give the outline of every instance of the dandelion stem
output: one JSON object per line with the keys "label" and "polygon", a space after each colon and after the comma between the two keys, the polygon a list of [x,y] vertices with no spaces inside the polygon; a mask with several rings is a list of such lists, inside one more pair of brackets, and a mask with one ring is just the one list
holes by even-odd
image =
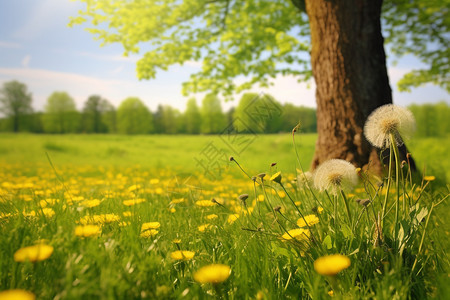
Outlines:
{"label": "dandelion stem", "polygon": [[[394,155],[395,161],[395,170],[396,176],[395,180],[396,184],[396,202],[395,211],[394,232],[394,240],[398,242],[397,246],[399,246],[400,241],[397,241],[398,226],[399,206],[400,191],[399,190],[399,171],[400,173],[399,156],[398,149],[397,145],[395,141],[395,138],[391,132],[390,137],[391,148],[393,148]],[[407,199],[403,199],[404,202]]]}
{"label": "dandelion stem", "polygon": [[387,202],[389,197],[389,192],[391,183],[392,163],[393,150],[391,146],[390,148],[389,163],[388,175],[388,179],[386,188],[385,197],[382,208],[381,224],[381,228],[384,228],[384,221],[385,219]]}
{"label": "dandelion stem", "polygon": [[351,214],[348,203],[348,201],[343,190],[341,189],[340,188],[340,193],[342,197],[343,198],[347,213],[349,220],[349,222],[351,226],[351,228],[353,228],[353,224]]}

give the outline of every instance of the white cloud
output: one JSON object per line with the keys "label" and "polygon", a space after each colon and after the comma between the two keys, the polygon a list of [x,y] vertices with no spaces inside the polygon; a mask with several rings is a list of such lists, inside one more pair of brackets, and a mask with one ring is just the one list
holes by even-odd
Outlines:
{"label": "white cloud", "polygon": [[28,68],[31,60],[31,55],[27,55],[22,59],[21,64],[23,67]]}
{"label": "white cloud", "polygon": [[4,41],[0,41],[0,48],[15,48],[13,49],[21,48],[21,45],[18,43]]}

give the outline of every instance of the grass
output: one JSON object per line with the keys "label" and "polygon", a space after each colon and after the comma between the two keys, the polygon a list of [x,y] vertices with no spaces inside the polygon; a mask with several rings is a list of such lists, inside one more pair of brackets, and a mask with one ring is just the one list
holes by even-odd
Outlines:
{"label": "grass", "polygon": [[[214,136],[11,135],[0,135],[0,274],[0,290],[19,288],[33,292],[40,299],[214,299],[329,299],[331,290],[337,299],[405,299],[444,298],[448,293],[448,197],[448,189],[441,183],[448,171],[446,153],[440,149],[449,145],[447,140],[429,140],[412,142],[409,146],[419,165],[428,163],[426,175],[438,175],[438,180],[411,185],[405,180],[398,197],[395,189],[377,188],[378,179],[363,175],[359,185],[353,190],[337,196],[310,190],[296,181],[296,160],[289,135],[258,135],[239,142]],[[338,252],[350,258],[351,265],[334,276],[322,276],[313,269],[316,258]],[[231,267],[230,275],[224,282],[200,284],[194,280],[194,274],[203,266],[218,263]],[[51,245],[54,251],[47,259],[35,262],[15,262],[14,255],[18,249],[40,243]],[[225,158],[212,178],[194,161],[210,155],[211,143]],[[315,135],[297,136],[302,165],[309,166],[314,148]],[[306,233],[295,238],[290,230],[295,228],[302,215],[315,215],[319,222],[304,229]],[[250,175],[267,172],[264,182],[248,179],[233,162],[227,160],[232,154]],[[377,217],[386,196],[388,200],[384,227],[377,236]],[[99,231],[85,237],[76,235],[76,228],[85,224],[95,225]],[[172,259],[171,253],[177,250],[195,251],[194,258],[187,260]],[[141,227],[147,222],[158,222],[160,226],[147,236]],[[394,223],[396,201],[407,202],[407,211],[400,204],[399,221]],[[267,179],[277,171],[282,171],[281,185]],[[368,199],[372,201],[368,206],[357,205],[356,199]],[[249,194],[245,202],[237,198],[242,194]],[[445,167],[441,177],[436,165]],[[49,155],[55,171],[50,165],[45,152]],[[345,210],[345,200],[351,213]],[[230,151],[230,145],[239,151]]]}

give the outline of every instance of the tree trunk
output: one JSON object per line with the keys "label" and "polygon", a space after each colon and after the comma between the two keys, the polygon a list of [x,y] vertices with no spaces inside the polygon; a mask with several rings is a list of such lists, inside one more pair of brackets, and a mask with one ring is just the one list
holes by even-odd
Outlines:
{"label": "tree trunk", "polygon": [[306,0],[306,10],[309,17],[312,44],[311,57],[312,68],[317,88],[316,93],[317,109],[318,137],[315,154],[312,164],[313,168],[326,160],[333,158],[341,158],[361,167],[371,162],[371,168],[379,172],[380,164],[377,152],[365,139],[363,131],[365,121],[371,112],[378,107],[392,102],[391,90],[388,79],[380,20],[382,0]]}

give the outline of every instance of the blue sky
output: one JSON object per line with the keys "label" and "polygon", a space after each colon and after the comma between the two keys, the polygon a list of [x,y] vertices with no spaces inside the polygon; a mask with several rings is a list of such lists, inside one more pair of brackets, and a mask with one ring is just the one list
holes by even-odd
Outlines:
{"label": "blue sky", "polygon": [[[183,111],[187,100],[181,93],[181,83],[188,80],[190,74],[196,71],[200,65],[194,62],[179,66],[173,66],[166,72],[159,72],[155,80],[147,81],[139,81],[136,76],[135,65],[140,56],[123,57],[121,45],[110,45],[100,48],[100,42],[94,40],[92,35],[85,31],[83,26],[68,27],[69,17],[76,16],[76,12],[84,6],[80,3],[67,0],[0,0],[0,85],[8,81],[17,80],[26,84],[33,95],[33,105],[35,109],[42,110],[49,95],[55,91],[66,91],[74,98],[79,109],[90,95],[99,94],[117,106],[128,96],[138,96],[153,112],[159,104],[168,104]],[[400,93],[396,87],[396,83],[407,71],[421,66],[414,58],[408,57],[398,61],[396,65],[389,64],[390,83],[393,90],[394,103],[405,106],[412,103],[436,102],[443,100],[450,103],[450,97],[444,90],[432,85],[414,89],[409,93]],[[255,87],[253,91],[270,93],[279,101],[314,107],[314,82],[310,83],[308,89],[306,83],[297,83],[295,78],[278,76],[274,81],[275,85],[268,90]],[[233,102],[223,103],[224,110],[237,103]],[[196,95],[199,104],[204,95]]]}

